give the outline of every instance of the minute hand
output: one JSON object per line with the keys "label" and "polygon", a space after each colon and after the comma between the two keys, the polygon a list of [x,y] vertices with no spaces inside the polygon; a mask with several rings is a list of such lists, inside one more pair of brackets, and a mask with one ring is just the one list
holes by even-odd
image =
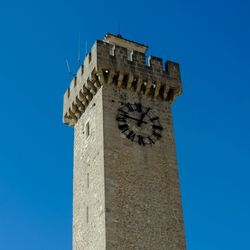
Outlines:
{"label": "minute hand", "polygon": [[147,124],[147,122],[139,120],[139,119],[132,117],[131,117],[127,115],[125,115],[125,117],[133,120]]}
{"label": "minute hand", "polygon": [[139,126],[143,123],[145,123],[143,120],[145,116],[146,116],[150,109],[149,107],[147,110],[147,111],[142,114],[140,119],[137,124]]}

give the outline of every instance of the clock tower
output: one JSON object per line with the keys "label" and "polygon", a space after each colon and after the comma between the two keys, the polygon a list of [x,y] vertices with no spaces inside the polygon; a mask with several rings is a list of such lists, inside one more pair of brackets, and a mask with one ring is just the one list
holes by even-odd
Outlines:
{"label": "clock tower", "polygon": [[137,42],[125,39],[119,35],[114,35],[107,33],[102,41],[97,40],[72,81],[64,96],[63,122],[74,128],[74,169],[73,192],[73,250],[186,250],[185,243],[183,219],[172,121],[171,104],[182,91],[179,66],[176,62],[167,61],[164,66],[161,58],[150,56],[146,64],[146,52],[148,47]]}

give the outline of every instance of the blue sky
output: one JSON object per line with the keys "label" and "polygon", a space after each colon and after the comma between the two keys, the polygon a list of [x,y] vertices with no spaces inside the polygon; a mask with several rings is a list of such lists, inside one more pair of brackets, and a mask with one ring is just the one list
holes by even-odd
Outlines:
{"label": "blue sky", "polygon": [[235,1],[218,0],[200,1],[166,1],[162,0],[148,1],[102,1],[98,0],[88,1],[73,0],[69,1],[34,1],[0,0],[0,73],[1,95],[0,102],[1,112],[0,175],[0,249],[9,250],[71,250],[72,179],[73,149],[73,130],[63,125],[61,121],[62,111],[62,97],[71,79],[67,72],[64,59],[68,58],[73,72],[77,67],[78,36],[80,32],[82,56],[85,50],[85,40],[89,46],[97,39],[101,39],[106,32],[117,33],[119,24],[122,36],[150,45],[148,53],[157,56],[179,62],[181,66],[183,86],[183,94],[173,106],[175,130],[187,244],[187,250],[221,250],[250,249],[250,148],[249,144],[250,138],[250,79],[249,75],[250,41],[250,2],[245,0]]}

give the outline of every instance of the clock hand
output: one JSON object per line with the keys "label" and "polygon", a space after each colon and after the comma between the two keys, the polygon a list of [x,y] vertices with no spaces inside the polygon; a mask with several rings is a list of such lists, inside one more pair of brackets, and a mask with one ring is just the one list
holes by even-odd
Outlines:
{"label": "clock hand", "polygon": [[146,116],[150,109],[149,107],[147,110],[147,111],[142,114],[140,119],[137,124],[137,126],[141,127],[140,126],[141,124],[146,122],[143,121],[143,120],[145,116]]}
{"label": "clock hand", "polygon": [[139,120],[139,119],[132,117],[129,116],[125,114],[124,117],[127,118],[137,121],[142,123],[147,124],[147,122]]}

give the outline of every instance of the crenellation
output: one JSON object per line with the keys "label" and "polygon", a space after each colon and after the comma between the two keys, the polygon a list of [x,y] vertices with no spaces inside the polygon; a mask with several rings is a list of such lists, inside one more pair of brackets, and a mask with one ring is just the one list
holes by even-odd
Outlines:
{"label": "crenellation", "polygon": [[[81,65],[76,75],[72,80],[69,88],[64,95],[64,105],[63,122],[73,127],[77,117],[83,113],[89,102],[97,92],[100,87],[104,84],[113,84],[120,88],[126,88],[136,92],[139,95],[145,95],[149,98],[159,98],[163,101],[172,103],[175,100],[176,96],[181,94],[182,87],[181,82],[179,64],[174,62],[166,61],[164,71],[162,58],[151,56],[148,59],[148,63],[146,63],[146,53],[147,46],[139,44],[135,44],[130,41],[119,38],[118,41],[109,35],[109,38],[106,37],[103,41],[97,40],[92,47],[91,52],[86,55],[83,65]],[[79,106],[78,110],[74,106]]]}
{"label": "crenellation", "polygon": [[143,80],[140,78],[138,78],[137,81],[136,93],[139,94],[141,92],[141,88],[143,83]]}
{"label": "crenellation", "polygon": [[165,67],[166,73],[171,79],[176,79],[180,81],[181,80],[180,75],[180,67],[178,63],[169,61],[166,61]]}
{"label": "crenellation", "polygon": [[153,71],[158,73],[161,74],[163,73],[163,65],[162,58],[160,58],[153,56],[149,56],[148,60],[148,64],[150,68],[152,68]]}

